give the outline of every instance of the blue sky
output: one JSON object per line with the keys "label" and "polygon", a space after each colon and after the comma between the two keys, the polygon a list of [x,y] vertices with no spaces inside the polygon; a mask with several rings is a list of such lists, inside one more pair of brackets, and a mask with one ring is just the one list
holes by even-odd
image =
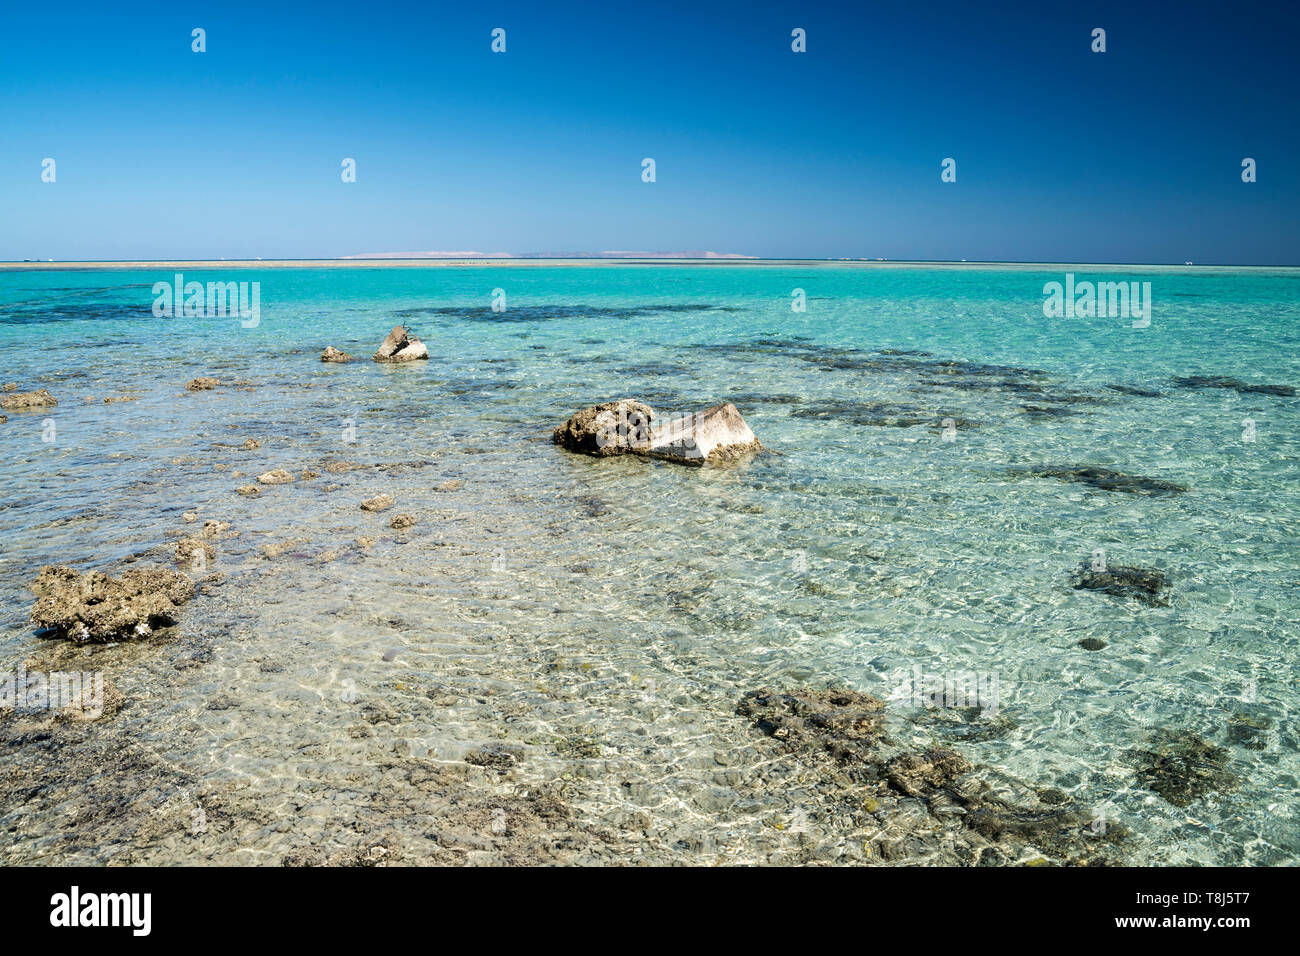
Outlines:
{"label": "blue sky", "polygon": [[[306,257],[414,250],[504,251],[703,250],[781,257],[1300,264],[1300,131],[1297,127],[1297,4],[1162,3],[605,3],[236,3],[8,5],[0,41],[0,259],[77,259]],[[1092,28],[1107,29],[1107,53],[1090,52]],[[1258,182],[1241,182],[1242,157],[1257,159]],[[490,52],[492,28],[507,30],[507,53]],[[207,53],[190,52],[193,27],[207,30]],[[339,180],[343,157],[357,160],[357,183]],[[941,160],[957,160],[957,183],[940,182]],[[790,51],[792,28],[807,30],[807,53]],[[641,182],[641,158],[656,159],[657,182]],[[40,182],[43,158],[57,160],[57,182]]]}

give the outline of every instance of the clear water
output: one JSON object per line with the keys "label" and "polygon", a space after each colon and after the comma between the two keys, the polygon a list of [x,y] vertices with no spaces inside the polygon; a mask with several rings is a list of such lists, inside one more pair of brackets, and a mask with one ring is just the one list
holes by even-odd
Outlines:
{"label": "clear water", "polygon": [[[1151,281],[1155,307],[1149,329],[1116,318],[1044,319],[1042,284],[1063,279],[1064,267],[872,267],[793,263],[737,266],[464,267],[231,270],[185,277],[261,282],[261,324],[244,329],[236,318],[153,318],[151,286],[172,271],[0,272],[0,378],[57,395],[57,410],[10,413],[0,429],[0,656],[11,667],[46,648],[27,626],[30,579],[47,562],[113,569],[129,556],[171,546],[187,511],[229,522],[240,537],[218,543],[223,584],[190,604],[178,644],[94,652],[129,701],[113,726],[191,779],[230,782],[275,818],[198,839],[134,836],[138,860],[268,862],[305,843],[343,847],[373,794],[398,785],[375,768],[377,753],[418,754],[449,765],[485,741],[520,745],[525,756],[512,782],[560,781],[582,820],[610,829],[612,859],[700,860],[682,845],[707,834],[721,859],[781,860],[780,836],[764,823],[803,798],[754,783],[774,751],[733,713],[740,694],[758,686],[843,685],[885,696],[896,668],[995,673],[1011,733],[963,747],[981,767],[1065,791],[1132,829],[1136,863],[1284,864],[1300,860],[1296,675],[1300,582],[1297,398],[1171,387],[1172,376],[1212,375],[1300,386],[1300,270],[1072,268],[1079,278]],[[665,415],[733,398],[769,452],[729,469],[573,457],[549,444],[549,430],[582,406],[619,397],[640,397]],[[1140,785],[1122,753],[1154,729],[1190,730],[1227,748],[1241,786],[1176,808]],[[886,349],[1043,370],[1047,390],[1106,399],[1059,418],[1026,414],[1036,396],[942,384],[920,356],[875,370],[832,361]],[[1172,586],[1167,607],[1071,589],[1070,572],[1099,548],[1115,563],[1165,568]],[[1132,496],[1008,471],[1033,464],[1090,464],[1187,484],[1180,497]],[[122,847],[77,842],[10,807],[12,861],[111,861]],[[877,427],[797,414],[824,402],[902,404],[963,422],[949,442],[938,427]],[[427,342],[432,361],[393,368],[367,359],[398,320]],[[239,497],[233,488],[276,466],[299,472],[331,460],[368,466]],[[1262,750],[1229,739],[1229,719],[1240,711],[1270,721]],[[385,826],[417,842],[424,810],[416,798],[391,807]],[[368,515],[357,503],[383,491],[399,499],[393,511]],[[325,366],[317,353],[331,343],[367,361]],[[184,383],[204,374],[223,380],[215,392],[186,393]],[[1128,396],[1104,388],[1113,382],[1160,390],[1161,397]],[[915,712],[895,706],[891,717],[906,735]],[[405,533],[387,526],[397,512],[419,520]],[[807,290],[807,312],[791,311],[793,289]],[[495,288],[506,290],[507,312],[489,311]],[[157,793],[159,804],[184,805],[185,793]],[[287,552],[268,558],[262,545],[289,541]],[[201,647],[201,666],[178,665]]]}

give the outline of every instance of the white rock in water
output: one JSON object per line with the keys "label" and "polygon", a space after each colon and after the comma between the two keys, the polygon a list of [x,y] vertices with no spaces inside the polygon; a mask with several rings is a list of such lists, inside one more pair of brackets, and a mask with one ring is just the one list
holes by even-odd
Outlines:
{"label": "white rock in water", "polygon": [[708,461],[732,461],[762,446],[735,406],[730,403],[723,403],[698,412],[671,419],[652,430],[647,455],[686,464],[701,465]]}
{"label": "white rock in water", "polygon": [[426,346],[418,339],[410,336],[404,326],[400,325],[393,328],[372,358],[375,362],[398,363],[429,358]]}
{"label": "white rock in water", "polygon": [[404,362],[429,358],[427,347],[419,340],[411,339],[409,343],[387,360],[391,362]]}

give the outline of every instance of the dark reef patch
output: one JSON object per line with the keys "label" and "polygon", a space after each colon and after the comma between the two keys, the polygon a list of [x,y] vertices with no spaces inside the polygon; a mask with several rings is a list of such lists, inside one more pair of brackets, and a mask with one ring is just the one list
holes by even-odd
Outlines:
{"label": "dark reef patch", "polygon": [[77,321],[147,320],[158,323],[153,313],[154,295],[144,291],[136,301],[122,301],[118,298],[125,290],[135,288],[146,290],[151,289],[151,284],[130,284],[96,289],[92,288],[49,291],[66,291],[63,295],[46,295],[39,299],[0,304],[0,325],[44,324],[61,321]]}
{"label": "dark reef patch", "polygon": [[403,319],[425,317],[437,317],[463,321],[500,323],[507,322],[519,323],[588,318],[619,320],[626,320],[650,315],[707,312],[740,312],[745,310],[739,307],[700,303],[680,304],[665,303],[640,306],[597,306],[580,304],[562,305],[512,305],[499,312],[493,311],[490,305],[476,306],[439,306],[417,307],[394,311],[394,315]]}
{"label": "dark reef patch", "polygon": [[1044,387],[1036,383],[997,379],[992,380],[976,378],[971,380],[940,381],[936,380],[923,380],[918,383],[926,386],[941,387],[967,391],[1001,391],[1016,393],[1039,395],[1044,392]]}
{"label": "dark reef patch", "polygon": [[733,393],[725,396],[724,400],[740,407],[763,404],[792,405],[801,404],[803,400],[799,395],[787,394]]}
{"label": "dark reef patch", "polygon": [[966,743],[973,743],[999,739],[1018,728],[1018,722],[1001,712],[994,714],[985,713],[983,707],[974,706],[970,707],[925,707],[914,720],[918,723],[928,725],[948,739]]}
{"label": "dark reef patch", "polygon": [[973,769],[970,763],[958,752],[949,748],[932,747],[920,753],[905,753],[891,759],[883,766],[886,779],[893,788],[910,797],[926,797],[935,791],[951,788],[958,778]]}
{"label": "dark reef patch", "polygon": [[1074,574],[1073,587],[1077,590],[1092,590],[1119,597],[1132,598],[1153,606],[1167,606],[1169,601],[1161,595],[1167,586],[1167,577],[1161,570],[1136,567],[1114,566],[1095,571],[1086,560]]}
{"label": "dark reef patch", "polygon": [[978,423],[940,411],[929,410],[911,405],[886,402],[856,402],[822,401],[805,405],[791,412],[792,417],[829,421],[860,426],[879,427],[912,427],[920,425],[942,428],[949,418],[954,427],[969,429],[979,427]]}
{"label": "dark reef patch", "polygon": [[1014,468],[1009,471],[1011,475],[1019,477],[1048,477],[1070,482],[1082,483],[1101,490],[1149,496],[1172,496],[1185,493],[1189,490],[1187,486],[1166,480],[1122,473],[1108,469],[1091,466],[1042,466]]}
{"label": "dark reef patch", "polygon": [[1177,807],[1185,807],[1208,793],[1230,791],[1239,784],[1239,778],[1228,769],[1229,751],[1208,742],[1193,732],[1158,730],[1151,733],[1145,746],[1129,750],[1125,754],[1135,767],[1139,783]]}
{"label": "dark reef patch", "polygon": [[1160,391],[1122,384],[1109,384],[1104,387],[1122,394],[1138,397],[1163,397],[1164,393]]}
{"label": "dark reef patch", "polygon": [[1049,420],[1066,417],[1072,417],[1080,414],[1077,410],[1062,406],[1021,405],[1022,412],[1032,419],[1039,420]]}
{"label": "dark reef patch", "polygon": [[[934,851],[967,865],[1053,861],[1075,865],[1119,864],[1114,845],[1128,838],[1126,829],[1116,824],[1099,831],[1090,825],[1094,817],[1060,790],[1017,787],[995,793],[989,784],[977,778],[968,759],[956,749],[933,745],[918,751],[898,749],[886,735],[884,702],[870,695],[846,689],[808,690],[780,693],[765,688],[745,693],[736,711],[790,753],[822,769],[826,776],[821,786],[849,794],[864,805],[876,824],[884,823],[895,835],[892,841],[878,841],[872,854],[884,860],[912,859]],[[1006,797],[1014,791],[1025,802],[1012,802]]]}
{"label": "dark reef patch", "polygon": [[1268,733],[1273,727],[1273,720],[1266,716],[1236,712],[1229,717],[1227,737],[1230,743],[1242,746],[1250,750],[1262,751],[1268,748]]}
{"label": "dark reef patch", "polygon": [[951,360],[939,360],[919,363],[919,366],[938,374],[973,376],[992,376],[1006,378],[1027,378],[1042,377],[1046,375],[1045,371],[1031,368]]}
{"label": "dark reef patch", "polygon": [[823,750],[841,762],[856,759],[867,760],[874,745],[885,738],[884,701],[869,694],[845,689],[818,690],[806,689],[787,694],[761,689],[746,693],[738,705],[737,714],[753,721],[758,729],[794,748],[810,748]]}
{"label": "dark reef patch", "polygon": [[1212,388],[1234,390],[1243,394],[1266,394],[1285,397],[1292,397],[1296,395],[1296,390],[1293,386],[1272,384],[1249,384],[1238,379],[1224,376],[1188,376],[1174,378],[1173,383],[1178,387],[1192,389]]}

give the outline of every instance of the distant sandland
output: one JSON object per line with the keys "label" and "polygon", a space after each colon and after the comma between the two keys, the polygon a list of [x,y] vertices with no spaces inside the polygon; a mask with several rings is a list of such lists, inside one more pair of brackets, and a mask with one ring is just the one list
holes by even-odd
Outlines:
{"label": "distant sandland", "polygon": [[709,251],[658,252],[620,251],[585,252],[544,252],[519,254],[499,253],[429,251],[425,252],[388,252],[342,257],[348,259],[552,259],[566,260],[571,259],[752,259],[757,257],[734,253],[718,253]]}
{"label": "distant sandland", "polygon": [[405,254],[393,253],[386,256],[321,259],[266,259],[22,261],[0,262],[0,272],[39,271],[214,271],[235,270],[399,268],[466,268],[635,267],[758,268],[926,270],[1060,272],[1089,269],[1100,272],[1133,273],[1197,272],[1201,274],[1255,272],[1291,275],[1300,274],[1300,266],[1181,265],[1177,264],[960,262],[865,259],[762,259],[757,257],[704,254],[675,258],[670,254],[602,254],[598,257],[570,256],[522,256],[494,257],[472,253],[419,254],[404,259]]}

